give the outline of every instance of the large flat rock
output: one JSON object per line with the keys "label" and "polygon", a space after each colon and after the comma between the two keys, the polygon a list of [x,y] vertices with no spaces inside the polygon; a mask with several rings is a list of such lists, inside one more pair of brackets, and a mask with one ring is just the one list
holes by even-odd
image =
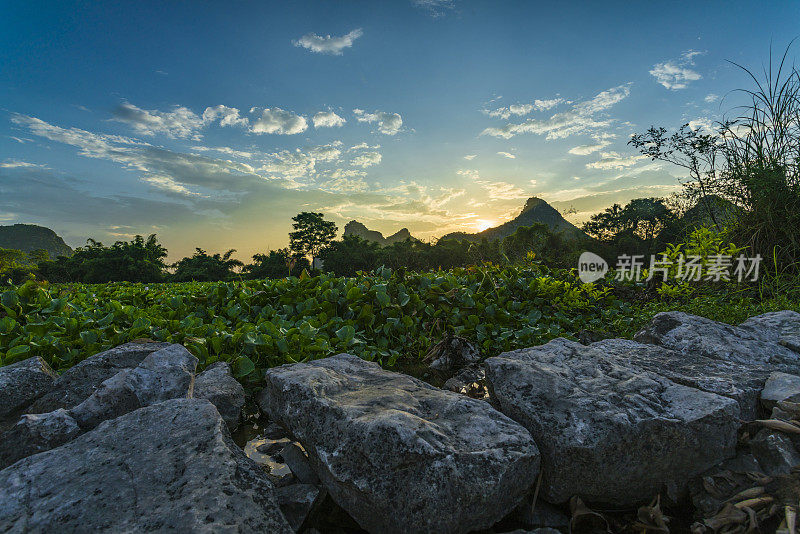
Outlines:
{"label": "large flat rock", "polygon": [[41,413],[53,411],[59,408],[69,409],[79,404],[89,397],[106,380],[123,370],[137,367],[149,354],[169,346],[169,343],[147,342],[130,342],[89,357],[68,369],[56,380],[52,389],[35,401],[27,411],[31,413]]}
{"label": "large flat rock", "polygon": [[504,412],[530,430],[542,454],[542,496],[551,503],[563,503],[576,494],[586,501],[616,506],[632,506],[652,499],[656,494],[674,500],[683,492],[690,477],[733,455],[739,423],[739,406],[734,400],[675,383],[663,377],[608,356],[601,350],[558,338],[545,345],[505,353],[486,360],[487,380],[491,394]]}
{"label": "large flat rock", "polygon": [[622,339],[607,339],[589,345],[603,352],[606,356],[613,357],[622,364],[647,370],[665,377],[676,383],[735,399],[739,405],[741,418],[745,420],[758,419],[759,397],[771,372],[762,366],[756,366],[709,358],[692,352],[682,353],[656,345],[650,345]]}
{"label": "large flat rock", "polygon": [[419,532],[457,533],[488,528],[516,507],[538,474],[539,452],[530,435],[525,429],[484,402],[439,389],[411,377],[383,370],[377,365],[346,353],[325,359],[269,369],[265,377],[266,386],[259,398],[260,407],[273,419],[285,426],[303,445],[315,470],[334,500],[368,531],[384,533]]}
{"label": "large flat rock", "polygon": [[166,532],[259,532],[292,533],[291,529],[282,516],[274,497],[274,490],[265,473],[246,457],[231,439],[224,422],[213,405],[206,400],[178,399],[156,404],[103,423],[95,429],[58,448],[23,459],[0,472],[0,532]]}
{"label": "large flat rock", "polygon": [[790,310],[782,310],[784,311],[770,312],[752,317],[741,323],[739,327],[754,331],[760,337],[768,341],[779,342],[782,337],[792,335],[800,335],[800,313]]}
{"label": "large flat rock", "polygon": [[659,345],[686,354],[693,354],[715,359],[750,365],[759,365],[775,370],[796,374],[800,373],[800,354],[778,343],[780,337],[785,334],[780,333],[775,324],[785,322],[775,317],[762,317],[760,326],[755,317],[739,326],[733,326],[682,312],[673,311],[656,314],[649,325],[635,335],[634,339],[639,342]]}
{"label": "large flat rock", "polygon": [[30,404],[39,397],[52,389],[57,375],[41,357],[34,357],[6,366],[0,367],[0,421],[11,418],[18,412]]}

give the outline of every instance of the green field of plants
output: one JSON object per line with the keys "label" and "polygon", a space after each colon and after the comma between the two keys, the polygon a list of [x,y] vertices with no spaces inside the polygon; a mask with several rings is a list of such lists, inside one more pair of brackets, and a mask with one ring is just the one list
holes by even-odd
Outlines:
{"label": "green field of plants", "polygon": [[557,336],[575,336],[580,330],[605,330],[610,322],[623,318],[625,305],[610,295],[607,287],[582,284],[567,272],[545,272],[537,267],[505,267],[489,266],[423,274],[383,269],[354,278],[340,278],[327,275],[264,281],[156,284],[44,285],[31,282],[1,293],[0,350],[3,365],[38,354],[56,369],[63,369],[96,352],[140,337],[185,344],[205,365],[218,360],[231,361],[238,377],[258,379],[260,370],[275,365],[323,357],[345,351],[391,366],[417,360],[447,331],[475,340],[486,354],[542,343]]}
{"label": "green field of plants", "polygon": [[[485,357],[507,350],[540,344],[559,336],[578,338],[582,332],[628,336],[659,310],[677,308],[732,322],[768,309],[797,306],[784,302],[767,303],[750,310],[743,299],[725,302],[694,297],[683,303],[667,302],[635,303],[636,298],[619,298],[620,290],[604,280],[597,284],[582,284],[570,270],[550,270],[534,264],[525,266],[486,266],[425,273],[383,269],[351,278],[326,275],[275,280],[236,282],[195,282],[164,284],[113,283],[100,285],[51,285],[29,282],[0,293],[0,357],[5,365],[36,355],[42,356],[56,371],[64,369],[97,352],[140,337],[185,344],[200,360],[201,367],[222,359],[231,362],[236,376],[245,382],[259,382],[265,367],[318,358],[346,351],[389,367],[409,368],[418,365],[429,348],[448,332],[476,341]],[[636,295],[642,288],[630,287],[626,291]]]}

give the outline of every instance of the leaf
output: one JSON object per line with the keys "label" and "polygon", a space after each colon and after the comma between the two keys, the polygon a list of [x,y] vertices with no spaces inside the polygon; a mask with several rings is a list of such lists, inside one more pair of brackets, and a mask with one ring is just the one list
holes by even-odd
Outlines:
{"label": "leaf", "polygon": [[6,353],[5,358],[11,360],[24,359],[20,357],[27,357],[31,351],[31,347],[27,345],[19,345],[9,349]]}
{"label": "leaf", "polygon": [[343,341],[348,342],[355,337],[355,328],[347,324],[335,332],[337,338]]}
{"label": "leaf", "polygon": [[247,376],[252,373],[255,369],[255,365],[251,359],[245,356],[242,356],[237,359],[234,364],[233,368],[234,374],[237,378],[241,378]]}

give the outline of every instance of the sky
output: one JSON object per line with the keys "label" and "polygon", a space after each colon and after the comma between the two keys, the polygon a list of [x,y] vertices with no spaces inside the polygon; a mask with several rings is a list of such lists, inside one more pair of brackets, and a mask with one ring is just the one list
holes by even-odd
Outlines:
{"label": "sky", "polygon": [[627,143],[631,135],[652,126],[705,128],[736,110],[750,79],[731,61],[758,71],[768,62],[770,46],[779,53],[800,33],[800,2],[521,2],[452,0],[347,1],[343,2],[4,2],[0,22],[0,224],[29,223],[51,227],[74,248],[90,237],[105,243],[156,233],[174,261],[200,247],[214,253],[236,248],[239,259],[287,245],[292,216],[302,211],[321,211],[340,228],[353,218],[388,235],[406,226],[417,238],[432,239],[452,231],[478,231],[515,217],[529,196],[542,197],[577,224],[612,204],[640,197],[667,196],[679,187],[680,170],[639,156]]}

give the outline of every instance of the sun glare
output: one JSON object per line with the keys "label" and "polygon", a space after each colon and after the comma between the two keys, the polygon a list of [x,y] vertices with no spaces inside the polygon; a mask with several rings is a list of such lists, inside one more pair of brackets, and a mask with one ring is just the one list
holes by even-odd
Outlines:
{"label": "sun glare", "polygon": [[496,225],[496,221],[483,219],[478,219],[475,224],[475,228],[480,232],[492,227]]}

